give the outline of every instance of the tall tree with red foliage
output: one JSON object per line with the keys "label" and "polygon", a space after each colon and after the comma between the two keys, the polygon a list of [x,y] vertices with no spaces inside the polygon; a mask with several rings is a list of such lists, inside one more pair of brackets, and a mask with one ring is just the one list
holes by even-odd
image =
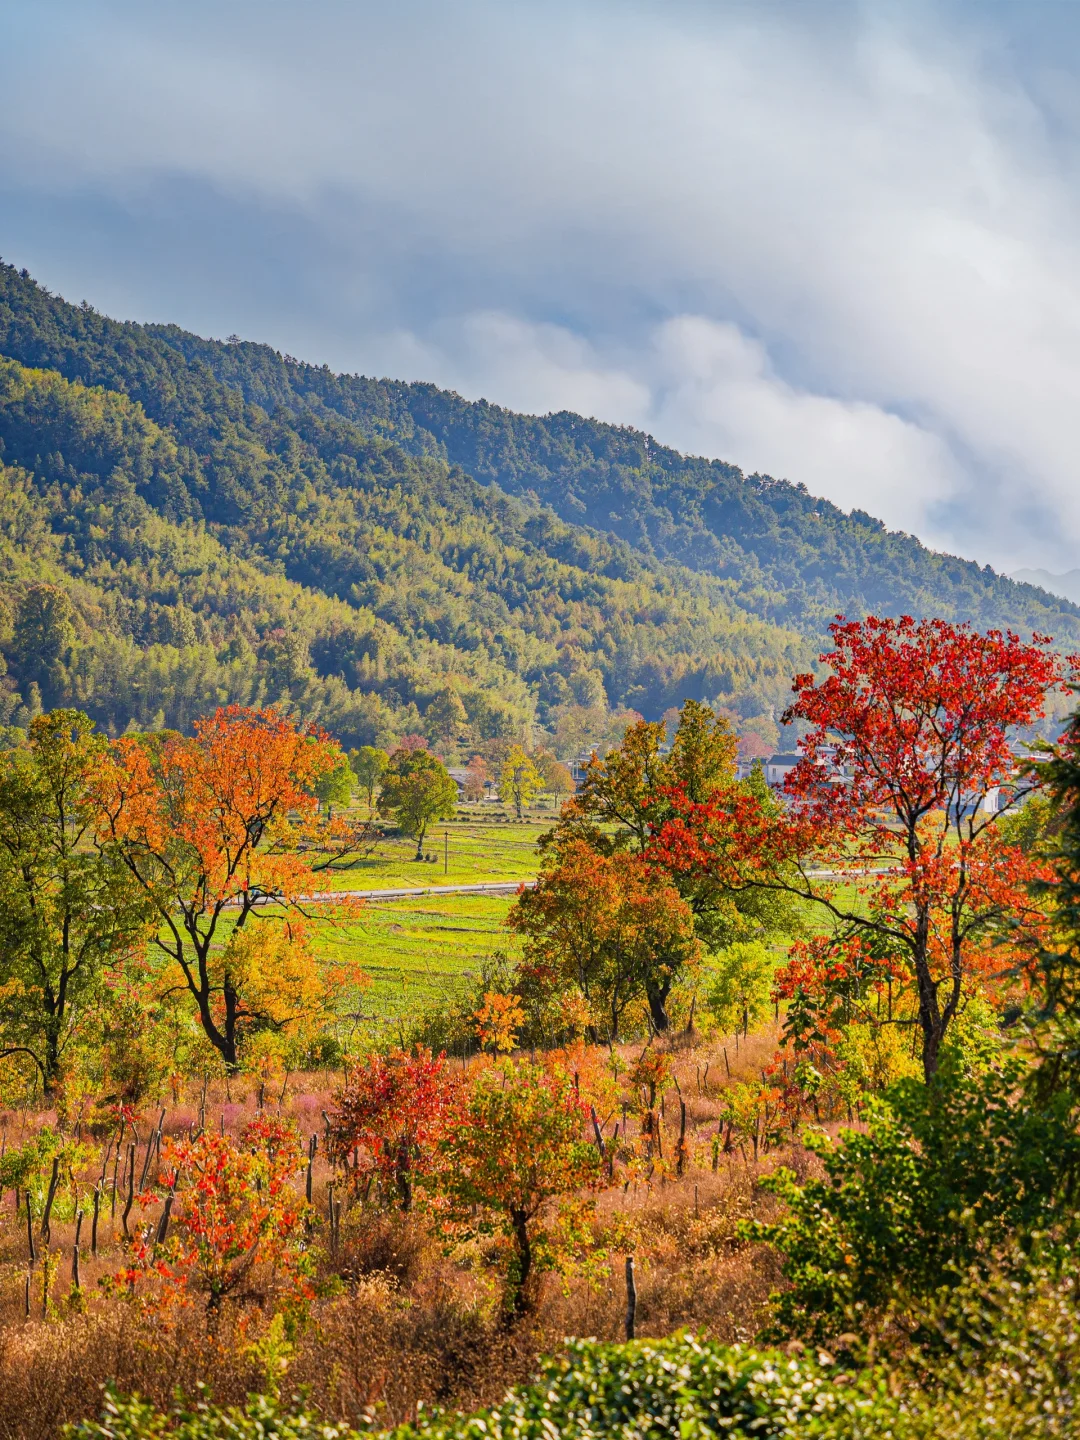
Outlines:
{"label": "tall tree with red foliage", "polygon": [[785,781],[788,812],[780,824],[744,800],[736,809],[673,795],[676,814],[655,835],[651,853],[667,867],[723,871],[732,885],[780,887],[825,906],[848,932],[870,932],[902,958],[915,994],[925,1077],[933,1077],[947,1031],[977,970],[1005,963],[1005,951],[991,956],[989,944],[997,931],[1017,939],[1017,925],[1038,929],[1042,919],[1025,890],[1040,862],[1000,840],[997,813],[985,803],[998,787],[1011,786],[1018,797],[1038,784],[1037,774],[1020,775],[1011,743],[1013,732],[1042,718],[1048,692],[1064,683],[1065,666],[1040,635],[1027,644],[1010,632],[976,632],[967,624],[870,617],[861,621],[838,620],[830,627],[834,648],[820,657],[825,673],[794,678],[795,699],[783,719],[808,725],[799,763]]}

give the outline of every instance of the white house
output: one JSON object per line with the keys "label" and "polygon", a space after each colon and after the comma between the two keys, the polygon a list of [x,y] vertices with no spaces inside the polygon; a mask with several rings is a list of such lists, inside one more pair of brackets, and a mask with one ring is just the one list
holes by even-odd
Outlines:
{"label": "white house", "polygon": [[802,757],[799,753],[789,752],[778,752],[769,757],[764,766],[765,778],[770,787],[782,787],[787,776],[799,763]]}

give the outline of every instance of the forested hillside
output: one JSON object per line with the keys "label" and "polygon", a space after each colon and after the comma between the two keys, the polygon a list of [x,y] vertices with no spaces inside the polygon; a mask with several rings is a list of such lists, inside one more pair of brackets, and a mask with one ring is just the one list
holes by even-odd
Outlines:
{"label": "forested hillside", "polygon": [[334,375],[253,344],[204,341],[171,327],[120,324],[51,295],[23,272],[0,265],[0,543],[0,644],[8,669],[0,696],[0,723],[24,723],[40,704],[77,703],[108,728],[182,725],[220,701],[288,703],[321,720],[352,745],[419,730],[434,696],[455,690],[477,740],[515,733],[536,722],[573,739],[625,707],[655,717],[686,697],[709,699],[745,718],[771,715],[784,700],[792,671],[810,661],[825,622],[836,610],[929,613],[1080,638],[1080,609],[969,563],[939,556],[863,515],[850,516],[794,487],[660,448],[645,435],[573,416],[523,417],[426,386]]}

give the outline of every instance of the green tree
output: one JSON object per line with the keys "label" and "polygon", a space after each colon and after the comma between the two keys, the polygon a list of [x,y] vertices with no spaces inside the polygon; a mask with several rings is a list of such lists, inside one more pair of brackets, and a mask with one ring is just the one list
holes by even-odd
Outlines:
{"label": "green tree", "polygon": [[464,705],[454,686],[447,685],[430,701],[424,716],[424,728],[429,740],[448,742],[459,736],[468,726],[468,716]]}
{"label": "green tree", "polygon": [[560,798],[573,792],[574,786],[572,775],[569,767],[560,761],[549,750],[541,749],[533,756],[533,760],[542,777],[544,790],[553,796],[557,805]]}
{"label": "green tree", "polygon": [[454,815],[457,796],[456,784],[440,760],[425,750],[404,751],[399,749],[391,758],[383,779],[379,803],[380,810],[395,821],[404,834],[415,837],[417,841],[416,860],[422,859],[424,838],[432,821]]}
{"label": "green tree", "polygon": [[[758,766],[746,781],[737,782],[734,770],[737,742],[727,720],[698,701],[687,701],[682,708],[670,750],[666,751],[667,723],[642,721],[629,726],[620,745],[588,765],[583,786],[564,808],[555,837],[579,835],[604,854],[625,850],[644,856],[659,828],[672,816],[669,788],[679,786],[693,803],[725,803],[749,792],[767,813],[780,813]],[[691,908],[698,937],[708,949],[718,949],[737,940],[793,932],[799,927],[800,905],[793,897],[763,888],[738,890],[726,885],[720,875],[671,870],[670,879]]]}
{"label": "green tree", "polygon": [[873,1101],[866,1132],[844,1131],[835,1145],[823,1136],[811,1143],[821,1151],[825,1176],[800,1185],[792,1171],[782,1168],[764,1183],[786,1203],[786,1213],[774,1223],[750,1222],[745,1232],[779,1250],[789,1288],[773,1297],[778,1335],[801,1334],[823,1339],[847,1331],[870,1333],[887,1313],[899,1327],[937,1292],[962,1284],[974,1266],[983,1272],[1029,1250],[1036,1235],[1053,1231],[1062,1242],[1076,1237],[1076,1181],[1080,1168],[1080,1142],[1072,1098],[1061,1094],[1045,1104],[1031,1104],[1022,1089],[1025,1066],[1013,1058],[997,1067],[967,1068],[947,1043],[941,1065],[930,1081],[898,1081],[883,1101]]}
{"label": "green tree", "polygon": [[12,640],[12,656],[21,683],[25,685],[34,682],[40,686],[47,705],[52,695],[56,667],[73,642],[75,635],[73,606],[66,593],[56,585],[36,583],[29,586],[19,599]]}
{"label": "green tree", "polygon": [[389,763],[389,757],[386,751],[378,747],[366,745],[350,751],[349,761],[358,782],[364,791],[370,811],[374,809],[374,801],[375,791]]}
{"label": "green tree", "polygon": [[776,960],[761,941],[735,941],[716,956],[706,986],[706,997],[709,1009],[726,1034],[741,1028],[744,1034],[768,1014]]}
{"label": "green tree", "polygon": [[28,1055],[39,1071],[47,1094],[55,1090],[61,1077],[65,1053],[109,965],[122,959],[146,934],[148,915],[138,891],[117,857],[92,845],[94,814],[87,791],[87,782],[109,750],[104,736],[95,735],[89,718],[76,710],[56,710],[32,721],[28,746],[0,754],[0,1055]]}
{"label": "green tree", "polygon": [[332,814],[333,807],[346,808],[351,803],[354,773],[347,759],[343,755],[334,767],[319,777],[314,786],[314,791],[322,810],[329,818]]}
{"label": "green tree", "polygon": [[662,872],[653,869],[639,856],[622,852],[605,857],[581,840],[571,840],[564,846],[546,851],[536,885],[522,891],[508,917],[508,925],[526,938],[524,961],[534,976],[552,975],[559,986],[578,988],[595,1016],[606,1018],[609,1038],[618,1040],[621,1016],[630,1002],[645,996],[654,1027],[660,1032],[668,1028],[667,1004],[673,985],[697,963],[700,950],[689,909]]}
{"label": "green tree", "polygon": [[522,818],[524,807],[543,789],[543,776],[522,746],[516,745],[511,748],[500,770],[500,792],[502,799],[513,803],[518,819]]}

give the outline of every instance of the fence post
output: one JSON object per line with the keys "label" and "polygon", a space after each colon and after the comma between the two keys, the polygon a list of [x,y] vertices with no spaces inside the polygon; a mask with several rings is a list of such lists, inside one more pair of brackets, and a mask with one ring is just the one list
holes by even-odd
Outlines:
{"label": "fence post", "polygon": [[634,1261],[632,1256],[627,1256],[625,1264],[626,1300],[625,1333],[627,1341],[635,1339],[635,1327],[637,1296],[634,1269]]}

